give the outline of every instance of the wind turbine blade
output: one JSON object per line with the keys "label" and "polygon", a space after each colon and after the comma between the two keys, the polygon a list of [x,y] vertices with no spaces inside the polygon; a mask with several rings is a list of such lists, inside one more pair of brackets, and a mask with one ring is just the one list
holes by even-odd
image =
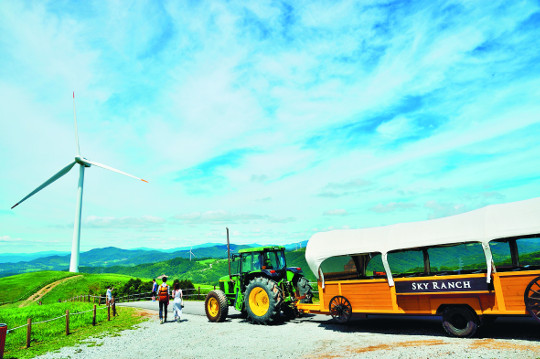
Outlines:
{"label": "wind turbine blade", "polygon": [[66,174],[67,174],[76,163],[77,162],[72,162],[57,173],[25,197],[13,206],[12,205],[11,210],[23,202],[27,199],[35,194],[52,183]]}
{"label": "wind turbine blade", "polygon": [[149,182],[145,180],[135,176],[116,169],[106,165],[99,163],[87,160],[88,159],[84,159],[84,161],[92,165],[93,165],[107,169],[111,171],[115,172],[134,178],[142,181],[147,183]]}
{"label": "wind turbine blade", "polygon": [[77,155],[80,156],[80,150],[78,134],[78,129],[76,117],[75,101],[74,92],[73,93],[73,106],[74,118],[75,136],[76,143],[77,149]]}

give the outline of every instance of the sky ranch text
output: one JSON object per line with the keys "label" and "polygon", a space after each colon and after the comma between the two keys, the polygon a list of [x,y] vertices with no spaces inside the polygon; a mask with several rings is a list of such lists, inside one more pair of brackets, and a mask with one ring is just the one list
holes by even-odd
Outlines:
{"label": "sky ranch text", "polygon": [[444,282],[446,281],[436,282],[438,281],[430,282],[420,283],[412,282],[412,291],[418,291],[439,290],[443,290],[466,289],[472,289],[470,280],[464,280],[462,281],[452,281]]}

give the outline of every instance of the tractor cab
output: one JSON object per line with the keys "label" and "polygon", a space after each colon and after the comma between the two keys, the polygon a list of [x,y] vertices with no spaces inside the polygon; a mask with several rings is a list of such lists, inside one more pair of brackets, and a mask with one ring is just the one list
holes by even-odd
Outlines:
{"label": "tractor cab", "polygon": [[262,247],[240,250],[238,254],[232,256],[234,272],[238,276],[243,290],[252,278],[256,276],[263,276],[278,282],[282,279],[285,278],[287,269],[284,251],[284,247],[274,246],[269,246],[265,247]]}

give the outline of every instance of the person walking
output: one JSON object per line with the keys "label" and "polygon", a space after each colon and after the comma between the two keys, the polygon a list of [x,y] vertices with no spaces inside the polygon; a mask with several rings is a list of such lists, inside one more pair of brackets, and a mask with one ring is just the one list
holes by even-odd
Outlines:
{"label": "person walking", "polygon": [[175,281],[174,285],[174,289],[172,294],[173,298],[173,305],[174,319],[179,323],[181,319],[183,303],[183,293],[181,289],[180,288],[180,283]]}
{"label": "person walking", "polygon": [[152,301],[155,301],[156,299],[157,292],[158,288],[158,283],[157,285],[156,279],[153,279],[152,290]]}
{"label": "person walking", "polygon": [[160,324],[162,324],[167,321],[167,309],[168,307],[170,294],[169,287],[166,283],[167,279],[167,277],[163,276],[162,279],[162,283],[159,287],[158,289],[159,305],[159,312]]}
{"label": "person walking", "polygon": [[106,305],[107,307],[111,305],[112,303],[112,288],[111,286],[107,286],[106,297]]}

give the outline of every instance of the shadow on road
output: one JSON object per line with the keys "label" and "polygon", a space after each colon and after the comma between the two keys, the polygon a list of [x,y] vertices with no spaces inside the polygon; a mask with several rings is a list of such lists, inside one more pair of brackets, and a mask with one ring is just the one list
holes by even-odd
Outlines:
{"label": "shadow on road", "polygon": [[[342,332],[377,333],[381,334],[408,335],[421,335],[446,337],[447,335],[442,328],[441,317],[437,316],[405,316],[383,315],[371,315],[364,319],[358,319],[353,317],[347,324],[339,324],[335,322],[330,318],[324,321],[320,320],[312,320],[315,322],[319,322],[319,326],[327,330]],[[505,318],[499,318],[494,323],[480,327],[475,338],[506,339],[514,339],[540,342],[540,324],[530,317],[507,317]]]}

